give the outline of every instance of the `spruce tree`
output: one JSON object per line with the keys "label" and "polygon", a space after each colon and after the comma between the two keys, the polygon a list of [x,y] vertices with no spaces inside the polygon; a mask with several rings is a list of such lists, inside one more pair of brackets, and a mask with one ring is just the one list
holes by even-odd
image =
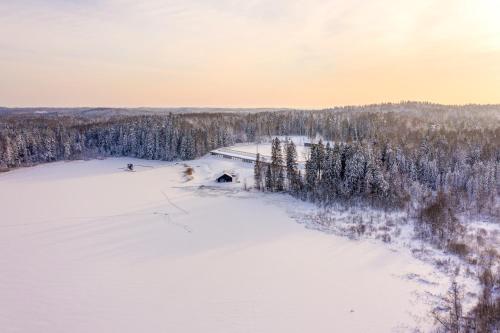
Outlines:
{"label": "spruce tree", "polygon": [[279,192],[284,191],[285,176],[284,173],[283,167],[280,167],[278,171],[278,173],[276,181],[276,186],[275,190]]}
{"label": "spruce tree", "polygon": [[257,190],[261,190],[262,180],[262,172],[261,168],[262,168],[260,159],[260,155],[261,154],[257,153],[256,160],[254,167],[254,176],[255,186]]}
{"label": "spruce tree", "polygon": [[271,191],[276,191],[274,190],[280,191],[284,188],[284,177],[280,180],[280,173],[283,173],[283,159],[280,139],[276,137],[272,142],[271,161]]}
{"label": "spruce tree", "polygon": [[291,140],[286,146],[286,175],[288,183],[288,189],[291,191],[295,191],[297,187],[298,168],[297,163],[297,154],[295,145]]}
{"label": "spruce tree", "polygon": [[316,146],[316,155],[315,166],[317,174],[317,178],[320,182],[322,175],[322,173],[324,168],[325,152],[325,148],[321,139],[320,139],[318,144]]}
{"label": "spruce tree", "polygon": [[318,158],[317,149],[317,145],[312,145],[311,150],[309,158],[306,162],[305,165],[305,183],[308,190],[309,191],[313,191],[315,188],[317,181],[317,164]]}
{"label": "spruce tree", "polygon": [[333,150],[328,143],[327,144],[323,166],[322,183],[322,194],[324,200],[332,200],[335,196],[335,168],[333,157],[334,159]]}
{"label": "spruce tree", "polygon": [[272,191],[273,187],[272,176],[271,170],[271,166],[269,165],[267,165],[265,177],[265,187],[267,191]]}

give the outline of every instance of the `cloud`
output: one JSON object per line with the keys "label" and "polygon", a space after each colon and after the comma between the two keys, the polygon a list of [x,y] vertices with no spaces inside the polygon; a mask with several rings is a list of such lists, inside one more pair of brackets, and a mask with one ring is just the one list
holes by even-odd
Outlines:
{"label": "cloud", "polygon": [[[54,104],[61,91],[66,95],[65,104],[145,105],[216,105],[327,106],[333,104],[358,103],[415,98],[451,102],[455,100],[475,102],[490,101],[497,95],[486,95],[469,82],[474,82],[486,92],[498,87],[499,61],[495,57],[500,49],[500,24],[496,18],[500,5],[494,0],[420,0],[349,0],[218,0],[83,0],[21,0],[0,3],[0,69],[4,79],[13,84],[0,84],[0,104]],[[451,90],[457,79],[465,82],[458,97]],[[83,97],[78,91],[87,91]],[[439,80],[441,86],[432,85]]]}

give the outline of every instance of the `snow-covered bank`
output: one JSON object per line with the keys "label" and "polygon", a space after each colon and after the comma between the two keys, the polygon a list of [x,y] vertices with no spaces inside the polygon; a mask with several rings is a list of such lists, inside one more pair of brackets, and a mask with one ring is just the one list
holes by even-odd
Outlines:
{"label": "snow-covered bank", "polygon": [[[404,251],[396,252],[378,243],[351,240],[305,228],[294,221],[291,212],[312,210],[311,205],[280,195],[266,195],[242,190],[244,182],[251,183],[253,166],[244,163],[214,158],[204,158],[186,163],[194,168],[193,180],[186,180],[183,174],[185,164],[118,159],[54,163],[0,174],[0,327],[2,332],[305,332],[374,332],[407,331],[415,326],[427,331],[432,323],[426,295],[445,292],[449,281],[447,277]],[[217,185],[213,180],[224,170],[236,168],[240,172],[240,183]],[[129,161],[151,167],[137,167],[135,173],[120,170]]]}

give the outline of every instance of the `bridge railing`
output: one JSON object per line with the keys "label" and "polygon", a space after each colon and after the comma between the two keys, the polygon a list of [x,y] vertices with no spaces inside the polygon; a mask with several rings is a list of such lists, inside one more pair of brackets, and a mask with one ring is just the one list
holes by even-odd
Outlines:
{"label": "bridge railing", "polygon": [[[213,155],[221,155],[222,157],[231,158],[242,160],[248,160],[249,157],[252,161],[255,161],[257,157],[257,154],[248,152],[240,151],[234,149],[226,148],[220,148],[215,150],[214,150],[210,153]],[[271,160],[271,156],[263,155],[261,153],[260,158],[262,162],[270,162]]]}

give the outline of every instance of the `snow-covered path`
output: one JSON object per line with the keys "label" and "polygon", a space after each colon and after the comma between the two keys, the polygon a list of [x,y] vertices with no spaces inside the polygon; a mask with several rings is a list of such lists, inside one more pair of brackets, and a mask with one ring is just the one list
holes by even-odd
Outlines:
{"label": "snow-covered path", "polygon": [[285,206],[272,201],[273,196],[241,191],[242,183],[223,187],[212,184],[215,175],[224,169],[238,167],[242,180],[251,176],[251,166],[237,162],[205,158],[188,163],[195,168],[194,180],[187,182],[182,178],[183,164],[137,161],[133,163],[151,165],[155,168],[137,168],[137,172],[125,172],[120,170],[130,159],[63,162],[22,169],[0,175],[0,332],[329,332],[375,332],[408,331],[408,326],[421,325],[425,329],[429,323],[415,323],[415,316],[426,317],[428,305],[416,301],[415,293],[431,287],[400,277],[410,273],[432,274],[432,268],[403,253],[392,252],[380,244],[349,240],[307,229],[290,218]]}

